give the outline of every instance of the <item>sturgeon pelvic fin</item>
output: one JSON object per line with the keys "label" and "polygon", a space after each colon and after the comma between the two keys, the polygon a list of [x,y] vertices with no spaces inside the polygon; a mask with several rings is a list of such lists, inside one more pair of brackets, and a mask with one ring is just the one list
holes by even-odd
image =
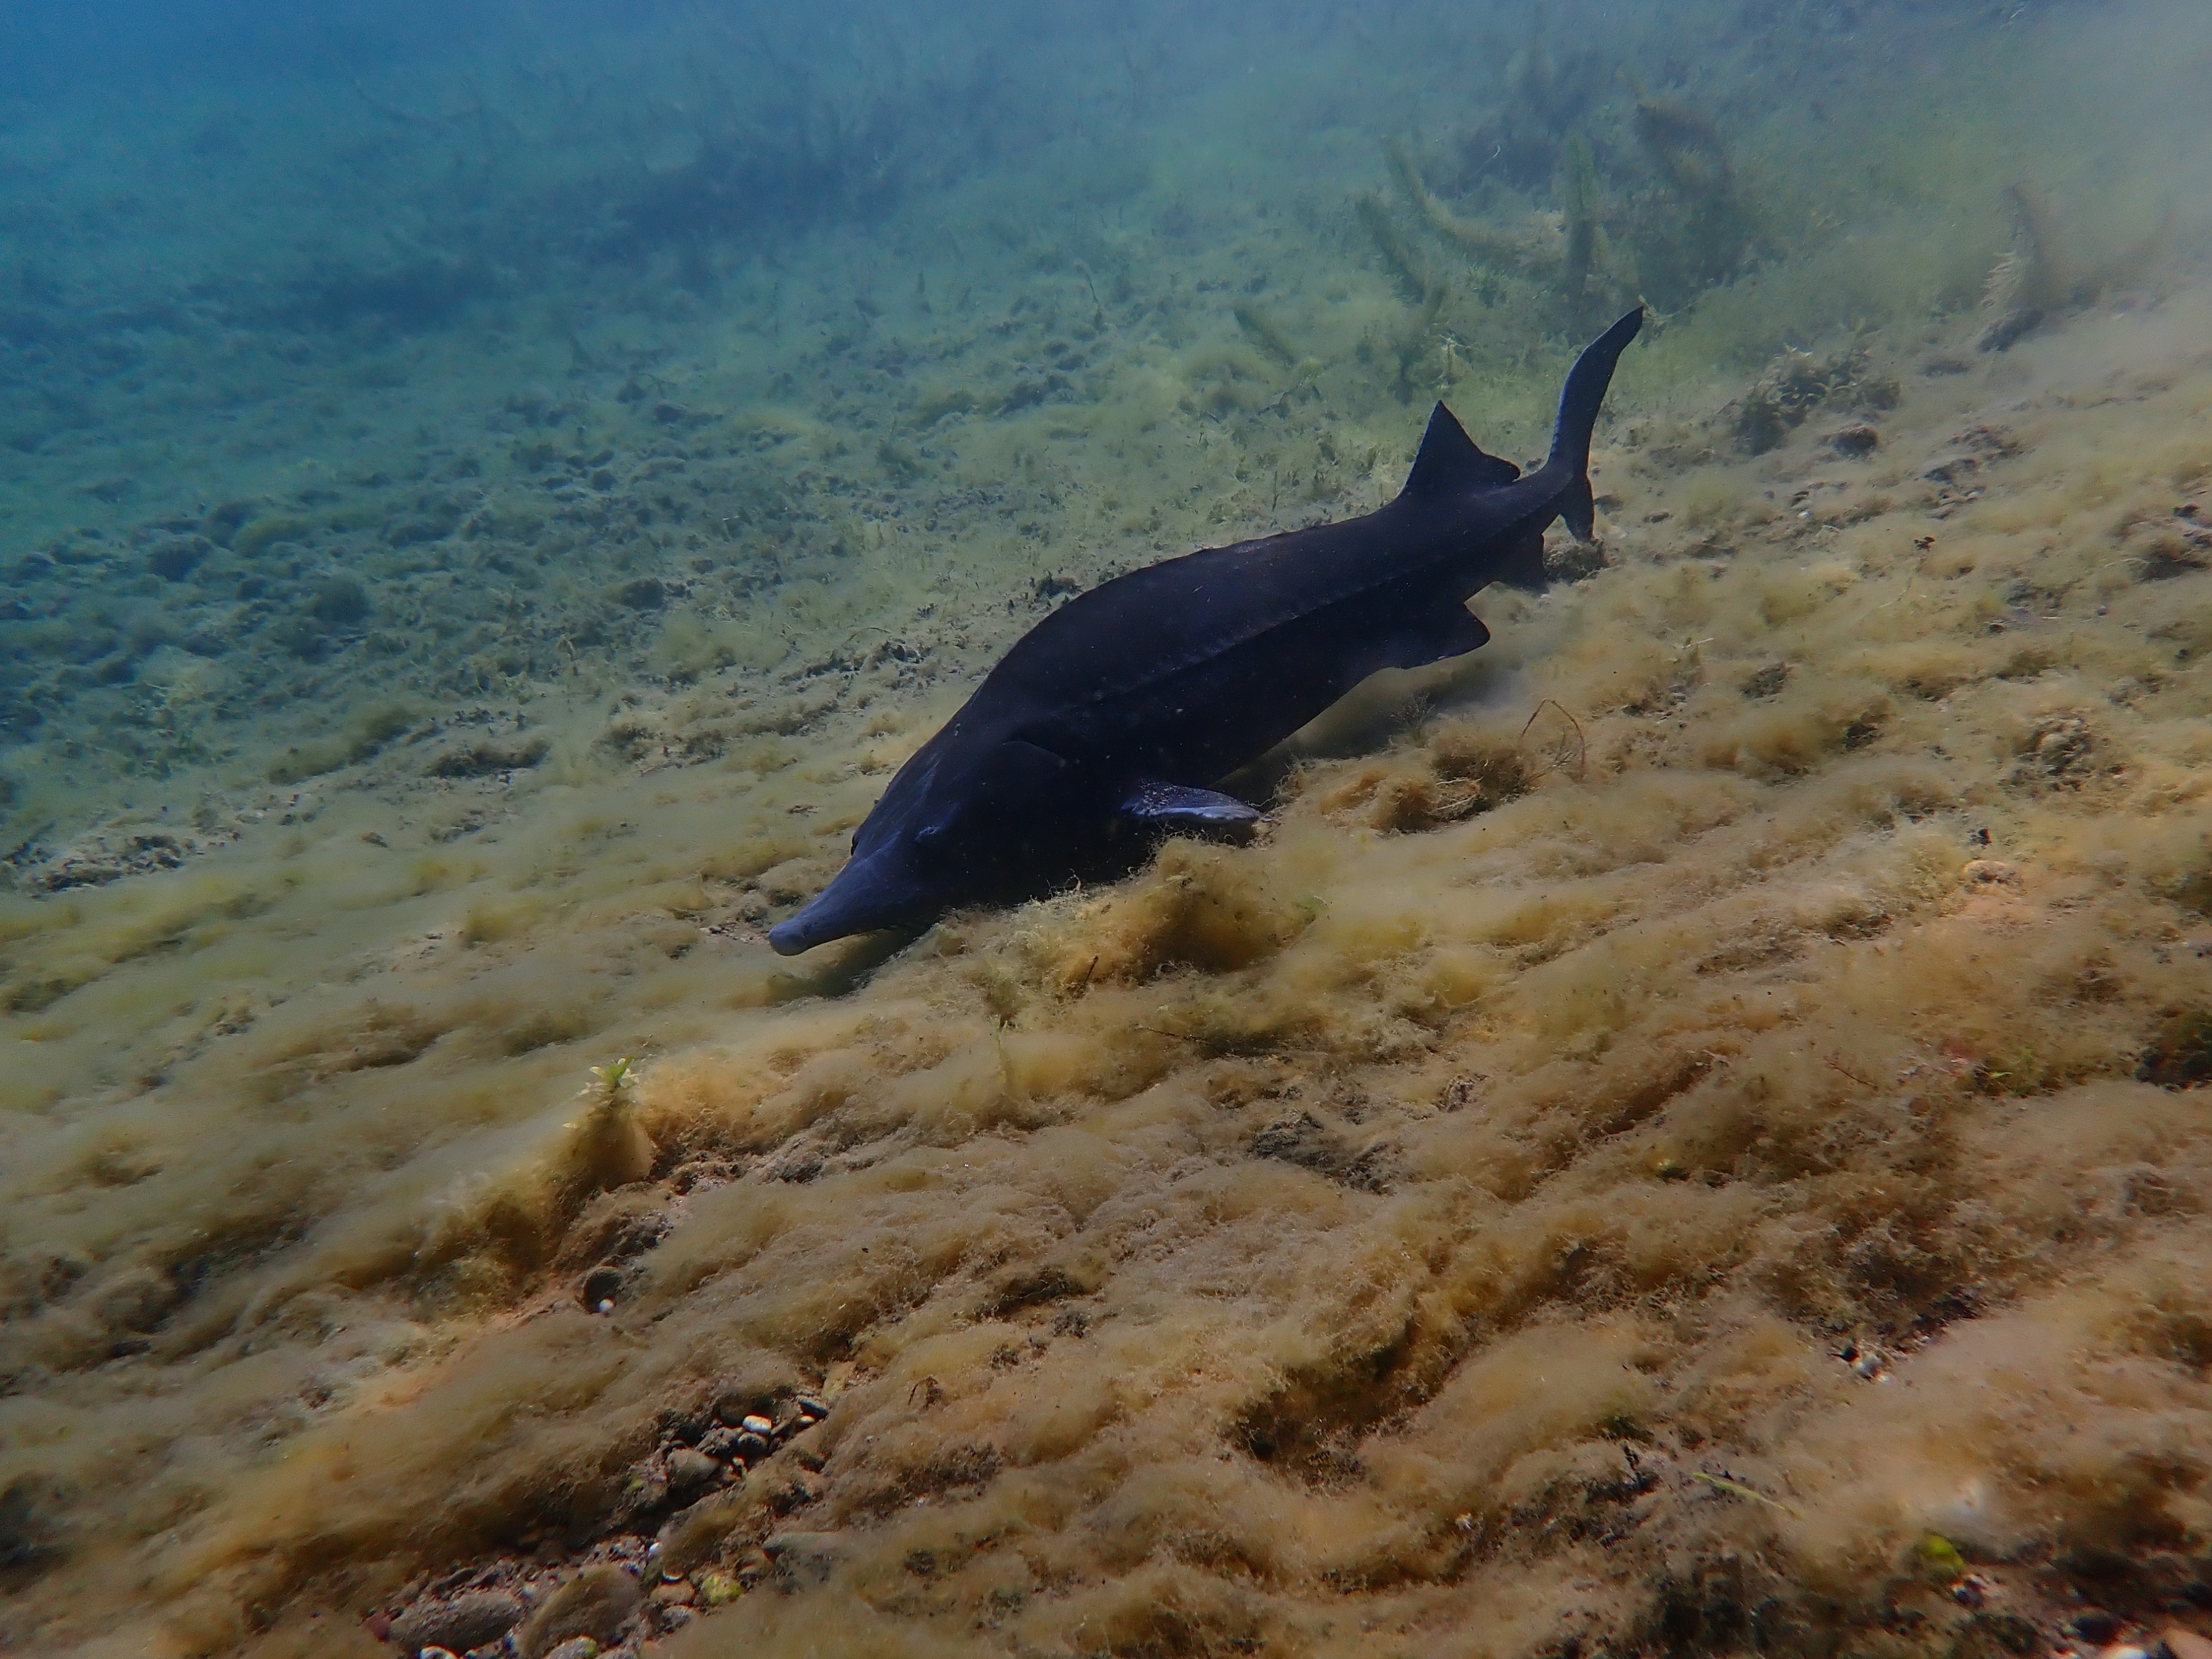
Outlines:
{"label": "sturgeon pelvic fin", "polygon": [[1388,665],[1409,670],[1465,654],[1486,646],[1492,637],[1486,625],[1459,602],[1444,603],[1387,641],[1385,661]]}
{"label": "sturgeon pelvic fin", "polygon": [[1566,471],[1570,478],[1560,504],[1560,516],[1576,538],[1587,543],[1594,538],[1595,505],[1588,472],[1589,448],[1595,421],[1620,355],[1640,331],[1645,317],[1641,305],[1620,319],[1583,351],[1566,378],[1553,444],[1545,470]]}

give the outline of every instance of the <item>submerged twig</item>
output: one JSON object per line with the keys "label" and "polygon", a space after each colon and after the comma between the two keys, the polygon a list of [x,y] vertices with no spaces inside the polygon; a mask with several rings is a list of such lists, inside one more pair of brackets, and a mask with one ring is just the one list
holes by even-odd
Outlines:
{"label": "submerged twig", "polygon": [[1879,1085],[1845,1066],[1840,1060],[1832,1055],[1824,1057],[1824,1063],[1851,1081],[1870,1090],[1877,1089]]}
{"label": "submerged twig", "polygon": [[1802,1517],[1792,1507],[1735,1480],[1700,1471],[1693,1471],[1691,1477],[1704,1483],[1717,1491],[1766,1505],[1778,1510],[1795,1520]]}
{"label": "submerged twig", "polygon": [[1587,757],[1587,739],[1578,720],[1561,704],[1547,697],[1539,702],[1516,739],[1516,745],[1524,741],[1544,708],[1547,706],[1558,711],[1573,728],[1577,742],[1577,749],[1572,775],[1577,781],[1582,781]]}

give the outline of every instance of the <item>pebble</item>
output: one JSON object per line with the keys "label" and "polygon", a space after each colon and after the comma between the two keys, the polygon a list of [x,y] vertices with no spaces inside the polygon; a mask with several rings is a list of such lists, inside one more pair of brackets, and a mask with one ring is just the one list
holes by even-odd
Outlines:
{"label": "pebble", "polygon": [[739,1426],[741,1430],[763,1437],[769,1437],[774,1433],[774,1425],[769,1418],[757,1414],[748,1414],[743,1418]]}
{"label": "pebble", "polygon": [[828,1407],[819,1397],[809,1395],[800,1395],[796,1401],[797,1409],[803,1417],[818,1420],[828,1416]]}
{"label": "pebble", "polygon": [[2075,1614],[2068,1626],[2070,1633],[2083,1642],[2100,1647],[2110,1643],[2119,1634],[2123,1621],[2116,1615],[2102,1608],[2088,1607]]}
{"label": "pebble", "polygon": [[836,1534],[806,1531],[794,1531],[774,1534],[765,1540],[763,1548],[778,1572],[798,1583],[819,1583],[828,1579],[848,1548],[848,1540]]}
{"label": "pebble", "polygon": [[700,1451],[681,1449],[670,1453],[666,1460],[668,1487],[672,1495],[680,1502],[717,1481],[722,1473],[722,1465],[714,1457]]}
{"label": "pebble", "polygon": [[1996,1587],[1994,1582],[1983,1574],[1970,1573],[1959,1579],[1949,1587],[1949,1593],[1954,1601],[1969,1609],[1979,1609],[1986,1606],[1996,1592]]}
{"label": "pebble", "polygon": [[407,1653],[440,1648],[460,1654],[497,1640],[522,1620],[526,1609],[520,1598],[508,1591],[491,1589],[470,1592],[447,1597],[425,1597],[415,1602],[392,1620],[386,1639]]}
{"label": "pebble", "polygon": [[696,1447],[700,1453],[721,1462],[727,1462],[738,1457],[740,1436],[737,1430],[718,1426],[698,1437]]}
{"label": "pebble", "polygon": [[545,1654],[544,1659],[597,1659],[601,1651],[600,1644],[588,1636],[579,1636],[563,1642]]}
{"label": "pebble", "polygon": [[1856,1376],[1865,1381],[1879,1381],[1885,1376],[1887,1364],[1887,1356],[1878,1348],[1869,1345],[1853,1343],[1843,1349],[1838,1356],[1847,1364]]}
{"label": "pebble", "polygon": [[757,1392],[732,1389],[714,1397],[711,1407],[713,1414],[722,1425],[734,1428],[740,1426],[744,1417],[752,1413],[755,1401],[760,1398]]}
{"label": "pebble", "polygon": [[765,1436],[748,1431],[738,1437],[735,1454],[750,1464],[767,1456],[772,1449],[771,1443]]}
{"label": "pebble", "polygon": [[1863,459],[1871,455],[1881,445],[1881,434],[1877,428],[1869,424],[1855,423],[1840,428],[1829,434],[1827,442],[1839,455],[1851,459]]}
{"label": "pebble", "polygon": [[725,1605],[738,1599],[744,1592],[742,1585],[737,1578],[727,1573],[717,1571],[708,1571],[699,1575],[696,1583],[699,1601],[709,1608]]}
{"label": "pebble", "polygon": [[612,1644],[643,1601],[643,1593],[635,1579],[617,1567],[599,1566],[586,1570],[557,1589],[531,1616],[521,1634],[520,1647],[525,1659],[551,1659],[575,1638],[588,1637],[597,1645]]}

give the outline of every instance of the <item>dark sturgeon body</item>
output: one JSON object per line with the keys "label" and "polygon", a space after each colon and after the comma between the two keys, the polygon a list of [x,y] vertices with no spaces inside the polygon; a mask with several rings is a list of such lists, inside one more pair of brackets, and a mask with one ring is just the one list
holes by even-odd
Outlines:
{"label": "dark sturgeon body", "polygon": [[952,720],[906,763],[854,836],[853,858],[820,896],[769,933],[775,950],[790,955],[854,933],[923,926],[954,906],[1035,897],[1071,880],[1123,873],[1164,833],[1224,831],[1255,822],[1259,811],[1212,787],[1299,728],[1376,671],[1428,664],[1479,648],[1490,636],[1464,602],[1492,581],[1541,586],[1543,532],[1558,519],[1587,540],[1594,514],[1587,468],[1589,435],[1619,356],[1642,325],[1641,309],[1626,315],[1583,351],[1568,376],[1550,458],[1530,475],[1481,451],[1438,404],[1403,492],[1388,505],[1358,519],[1190,554],[1120,576],[1071,600],[1018,641]]}

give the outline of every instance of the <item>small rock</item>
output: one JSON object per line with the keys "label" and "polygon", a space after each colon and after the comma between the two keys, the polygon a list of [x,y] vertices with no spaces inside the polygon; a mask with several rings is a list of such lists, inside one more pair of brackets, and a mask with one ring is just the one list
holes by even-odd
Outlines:
{"label": "small rock", "polygon": [[1881,441],[1879,430],[1872,425],[1862,422],[1844,426],[1830,434],[1826,441],[1838,454],[1849,459],[1859,459],[1870,457],[1880,446]]}
{"label": "small rock", "polygon": [[744,1592],[744,1587],[733,1575],[717,1571],[708,1571],[699,1574],[696,1583],[698,1603],[710,1608],[725,1605],[738,1599]]}
{"label": "small rock", "polygon": [[671,1453],[666,1459],[668,1489],[672,1499],[681,1504],[717,1482],[722,1472],[722,1465],[714,1458],[701,1451],[681,1449]]}
{"label": "small rock", "polygon": [[525,1609],[520,1599],[508,1591],[478,1590],[447,1597],[428,1597],[418,1600],[392,1620],[387,1639],[406,1652],[434,1648],[465,1652],[495,1641],[523,1620]]}
{"label": "small rock", "polygon": [[1852,1343],[1841,1351],[1839,1356],[1861,1380],[1875,1381],[1881,1379],[1887,1369],[1887,1357],[1878,1347],[1868,1344]]}
{"label": "small rock", "polygon": [[817,1396],[810,1395],[800,1395],[795,1402],[798,1410],[802,1416],[818,1420],[826,1417],[829,1413],[828,1405]]}
{"label": "small rock", "polygon": [[1739,687],[1741,694],[1748,699],[1762,699],[1777,695],[1784,688],[1790,673],[1790,664],[1778,660],[1763,665],[1745,678]]}
{"label": "small rock", "polygon": [[1607,562],[1602,542],[1597,539],[1585,544],[1569,539],[1546,549],[1542,558],[1547,580],[1560,582],[1574,582],[1593,575],[1606,568]]}
{"label": "small rock", "polygon": [[2112,1643],[2122,1629],[2122,1621],[2114,1614],[2100,1607],[2088,1607],[2080,1612],[2068,1623],[2068,1631],[2079,1640],[2100,1647]]}
{"label": "small rock", "polygon": [[773,1434],[774,1429],[773,1422],[766,1417],[757,1414],[748,1414],[743,1418],[739,1426],[742,1430],[765,1437]]}
{"label": "small rock", "polygon": [[749,1465],[757,1462],[769,1455],[773,1449],[771,1443],[766,1437],[754,1432],[747,1431],[738,1436],[736,1455]]}
{"label": "small rock", "polygon": [[[802,1383],[796,1370],[787,1362],[762,1360],[725,1377],[710,1395],[712,1413],[724,1425],[738,1428],[746,1416],[769,1412],[776,1401],[797,1391]],[[818,884],[818,873],[794,872],[794,881],[803,892]],[[759,879],[765,893],[772,872],[764,872]],[[787,860],[793,865],[809,865],[809,860]]]}
{"label": "small rock", "polygon": [[659,1416],[662,1432],[672,1442],[688,1445],[697,1445],[703,1436],[715,1427],[712,1416],[703,1404],[694,1403],[667,1407]]}
{"label": "small rock", "polygon": [[2033,751],[2036,765],[2054,778],[2080,769],[2094,747],[2094,738],[2085,722],[2077,718],[2069,717],[2054,720],[2039,728],[2034,735]]}
{"label": "small rock", "polygon": [[546,1655],[544,1659],[597,1659],[601,1651],[600,1644],[587,1636],[579,1636],[562,1642]]}
{"label": "small rock", "polygon": [[656,1586],[650,1595],[650,1599],[656,1604],[662,1607],[691,1605],[697,1598],[697,1590],[688,1580],[679,1579]]}
{"label": "small rock", "polygon": [[611,1266],[602,1266],[586,1274],[580,1288],[580,1298],[586,1306],[601,1313],[610,1310],[612,1303],[623,1287],[623,1274],[620,1269]]}
{"label": "small rock", "polygon": [[762,1547],[778,1574],[799,1583],[820,1583],[827,1579],[845,1554],[845,1540],[834,1534],[817,1532],[787,1532],[770,1536]]}
{"label": "small rock", "polygon": [[720,1462],[728,1462],[738,1455],[738,1447],[740,1436],[738,1431],[726,1427],[716,1427],[700,1436],[696,1443],[697,1450]]}
{"label": "small rock", "polygon": [[519,1649],[524,1659],[550,1659],[579,1636],[589,1638],[594,1644],[589,1653],[617,1641],[623,1627],[641,1606],[644,1595],[635,1579],[617,1567],[600,1566],[587,1569],[560,1587],[531,1616],[522,1631]]}
{"label": "small rock", "polygon": [[1969,1573],[1949,1585],[1949,1593],[1953,1600],[1960,1605],[1971,1609],[1979,1609],[1986,1606],[1996,1589],[1994,1582],[1983,1574]]}
{"label": "small rock", "polygon": [[671,1482],[665,1466],[647,1460],[635,1467],[625,1486],[623,1501],[632,1514],[659,1508],[669,1500]]}

